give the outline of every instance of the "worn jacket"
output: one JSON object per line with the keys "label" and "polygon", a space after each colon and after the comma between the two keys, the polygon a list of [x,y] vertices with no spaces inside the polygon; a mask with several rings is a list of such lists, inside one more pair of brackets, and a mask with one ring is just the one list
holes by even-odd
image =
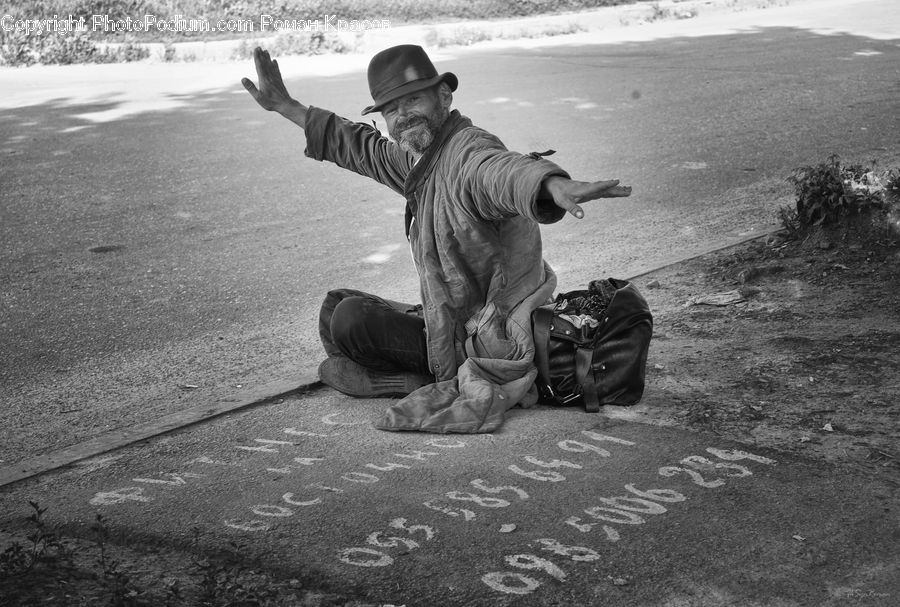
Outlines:
{"label": "worn jacket", "polygon": [[382,183],[407,198],[407,232],[419,277],[426,329],[429,362],[437,382],[415,392],[391,407],[377,426],[384,429],[447,432],[490,432],[501,425],[504,411],[517,403],[533,401],[531,388],[537,373],[533,363],[534,346],[530,325],[530,311],[548,301],[556,286],[556,276],[542,258],[539,224],[561,220],[565,212],[548,200],[538,200],[542,181],[552,175],[569,176],[559,166],[536,155],[525,155],[507,150],[500,140],[454,110],[426,154],[418,161],[371,126],[349,121],[322,109],[310,107],[306,119],[306,155],[317,160],[327,160]]}

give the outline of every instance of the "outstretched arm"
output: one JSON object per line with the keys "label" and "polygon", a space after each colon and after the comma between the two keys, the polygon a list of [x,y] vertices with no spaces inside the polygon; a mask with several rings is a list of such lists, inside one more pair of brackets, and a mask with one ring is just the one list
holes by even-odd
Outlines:
{"label": "outstretched arm", "polygon": [[285,86],[277,61],[272,60],[268,52],[258,47],[253,54],[259,84],[258,88],[249,78],[242,78],[242,84],[258,104],[265,110],[275,111],[304,129],[307,145],[305,155],[318,160],[328,160],[341,167],[372,178],[402,194],[405,177],[412,165],[411,157],[381,135],[373,126],[351,122],[323,109],[304,105],[292,98]]}
{"label": "outstretched arm", "polygon": [[258,88],[249,78],[243,78],[241,82],[246,89],[262,108],[269,111],[275,111],[305,129],[307,107],[291,97],[284,84],[277,61],[271,59],[269,53],[257,46],[253,54],[259,84]]}
{"label": "outstretched arm", "polygon": [[584,217],[584,212],[578,204],[602,198],[625,197],[630,196],[632,190],[631,186],[619,186],[619,180],[598,181],[593,183],[576,181],[560,176],[551,176],[543,180],[539,197],[553,200],[554,204],[580,219]]}

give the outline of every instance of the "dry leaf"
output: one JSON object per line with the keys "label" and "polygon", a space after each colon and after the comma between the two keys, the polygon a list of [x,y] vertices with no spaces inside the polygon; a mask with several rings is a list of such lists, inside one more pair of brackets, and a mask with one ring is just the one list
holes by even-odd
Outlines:
{"label": "dry leaf", "polygon": [[745,301],[743,296],[737,289],[732,291],[709,294],[692,297],[685,305],[685,307],[692,305],[701,305],[724,306]]}

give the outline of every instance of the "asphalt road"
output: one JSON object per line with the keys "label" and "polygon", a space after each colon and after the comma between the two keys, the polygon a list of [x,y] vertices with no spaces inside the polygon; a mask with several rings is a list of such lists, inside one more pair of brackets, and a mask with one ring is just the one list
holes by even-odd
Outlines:
{"label": "asphalt road", "polygon": [[[302,132],[276,116],[263,113],[240,87],[239,77],[253,74],[250,64],[207,68],[234,72],[230,84],[202,87],[203,65],[134,67],[122,81],[122,67],[63,68],[83,79],[71,88],[96,87],[100,98],[72,95],[52,70],[21,73],[20,105],[0,108],[0,281],[2,292],[0,375],[2,390],[0,463],[9,463],[119,427],[313,368],[320,357],[314,322],[325,291],[346,285],[401,299],[415,298],[417,288],[402,229],[403,203],[393,193],[362,178],[304,158]],[[776,208],[791,201],[785,180],[794,166],[824,161],[831,152],[851,160],[896,156],[900,118],[900,38],[880,39],[794,27],[762,27],[707,35],[644,36],[607,43],[599,32],[590,44],[457,50],[440,55],[437,66],[460,76],[456,107],[519,151],[559,150],[553,158],[579,179],[619,178],[635,188],[631,199],[595,203],[581,222],[570,219],[545,230],[545,257],[559,271],[561,287],[573,288],[596,276],[630,276],[666,262],[777,227]],[[290,74],[288,88],[301,100],[356,118],[368,99],[363,72],[345,68],[334,76]],[[127,104],[115,91],[139,84],[142,75],[177,82],[194,73],[201,86],[160,96],[142,108],[140,89],[130,91]]]}

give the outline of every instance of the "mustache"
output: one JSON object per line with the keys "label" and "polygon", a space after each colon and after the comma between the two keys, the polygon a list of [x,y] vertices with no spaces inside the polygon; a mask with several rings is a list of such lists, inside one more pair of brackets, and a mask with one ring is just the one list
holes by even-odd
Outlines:
{"label": "mustache", "polygon": [[395,124],[395,129],[398,131],[403,131],[415,126],[424,125],[428,123],[427,119],[423,116],[419,116],[413,115],[406,119],[398,120]]}

